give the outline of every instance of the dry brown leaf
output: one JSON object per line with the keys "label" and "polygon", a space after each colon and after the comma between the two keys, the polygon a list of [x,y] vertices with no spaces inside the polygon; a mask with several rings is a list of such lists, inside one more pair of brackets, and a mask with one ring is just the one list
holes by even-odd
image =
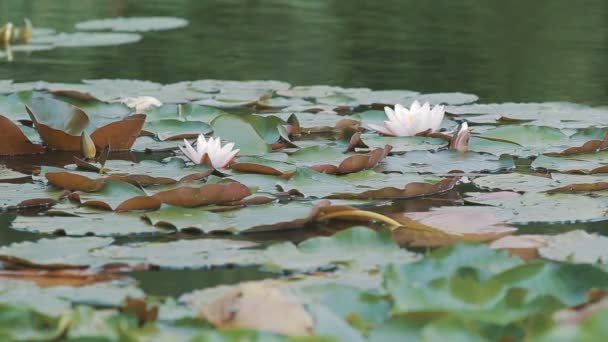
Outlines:
{"label": "dry brown leaf", "polygon": [[409,183],[402,189],[391,187],[368,191],[358,194],[340,194],[328,196],[327,198],[334,199],[378,199],[401,198],[411,198],[427,196],[437,194],[451,190],[462,176],[452,176],[434,184],[418,182]]}
{"label": "dry brown leaf", "polygon": [[39,287],[68,286],[77,287],[90,285],[95,283],[126,279],[125,275],[102,273],[96,273],[86,270],[63,269],[53,270],[25,269],[20,270],[0,270],[0,279],[9,280],[24,280],[36,283]]}
{"label": "dry brown leaf", "polygon": [[608,149],[608,133],[606,133],[603,140],[592,140],[585,142],[582,146],[569,148],[561,152],[551,153],[545,153],[545,155],[554,157],[574,155],[579,154],[592,153],[602,151]]}
{"label": "dry brown leaf", "polygon": [[545,191],[548,193],[571,193],[590,192],[608,190],[608,182],[598,182],[596,183],[586,183],[572,184],[557,188],[552,189]]}
{"label": "dry brown leaf", "polygon": [[184,207],[194,207],[212,204],[220,204],[234,202],[242,199],[252,194],[248,187],[238,182],[232,182],[227,184],[208,184],[204,185],[199,188],[185,187],[181,187],[176,189],[158,192],[151,197],[157,199],[161,202],[167,204]]}
{"label": "dry brown leaf", "polygon": [[43,146],[31,143],[29,140],[18,127],[18,126],[9,119],[1,115],[0,116],[0,131],[2,132],[0,135],[0,155],[15,155],[36,154],[45,152]]}
{"label": "dry brown leaf", "polygon": [[395,239],[400,245],[415,246],[443,246],[463,241],[480,242],[492,241],[515,232],[516,228],[505,223],[491,211],[476,211],[472,213],[457,207],[442,207],[426,212],[403,213],[388,215],[402,224],[402,227],[395,229],[394,234]]}
{"label": "dry brown leaf", "polygon": [[204,306],[200,315],[220,329],[253,329],[293,336],[312,335],[314,326],[313,318],[296,298],[285,292],[275,285],[267,282],[252,282],[241,284],[236,288],[214,301]]}
{"label": "dry brown leaf", "polygon": [[111,146],[112,151],[118,151],[129,150],[137,138],[145,122],[146,115],[142,114],[137,114],[127,117],[122,120],[111,123],[95,130],[91,135],[91,137],[98,149],[102,149],[107,145]]}
{"label": "dry brown leaf", "polygon": [[514,235],[512,236],[506,236],[492,242],[489,246],[492,248],[508,251],[511,255],[519,257],[527,261],[539,258],[538,249],[545,246],[547,243],[547,238],[542,235]]}

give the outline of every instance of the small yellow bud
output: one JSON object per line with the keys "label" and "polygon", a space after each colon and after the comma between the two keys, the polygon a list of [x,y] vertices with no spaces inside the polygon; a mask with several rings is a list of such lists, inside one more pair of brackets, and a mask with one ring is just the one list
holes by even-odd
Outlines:
{"label": "small yellow bud", "polygon": [[96,155],[96,148],[94,143],[90,136],[85,132],[83,131],[81,135],[81,152],[85,159],[94,159]]}
{"label": "small yellow bud", "polygon": [[0,30],[0,42],[2,42],[5,44],[10,44],[13,36],[14,27],[12,23],[8,21]]}
{"label": "small yellow bud", "polygon": [[22,43],[28,43],[31,41],[33,33],[33,26],[31,21],[27,18],[25,18],[24,21],[24,25],[20,30],[19,34],[19,38]]}

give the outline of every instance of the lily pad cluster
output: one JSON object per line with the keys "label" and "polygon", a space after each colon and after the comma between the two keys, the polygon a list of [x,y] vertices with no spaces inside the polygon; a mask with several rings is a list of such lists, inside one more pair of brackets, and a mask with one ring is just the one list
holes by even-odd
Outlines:
{"label": "lily pad cluster", "polygon": [[136,43],[142,39],[141,32],[161,31],[181,28],[188,25],[188,21],[182,18],[168,17],[119,17],[113,18],[90,20],[75,24],[76,32],[58,32],[51,28],[44,28],[34,27],[31,21],[25,17],[22,27],[9,22],[0,27],[0,43],[5,48],[0,53],[0,59],[5,59],[10,62],[14,59],[14,52],[30,52],[50,50],[55,48],[96,47]]}
{"label": "lily pad cluster", "polygon": [[[0,290],[0,304],[15,317],[32,317],[22,329],[36,339],[92,337],[169,340],[174,339],[381,341],[402,339],[439,340],[458,335],[467,340],[563,340],[600,334],[596,326],[605,320],[605,292],[608,286],[606,238],[585,229],[606,221],[608,202],[606,109],[563,103],[527,104],[478,104],[476,95],[459,93],[420,94],[412,91],[292,85],[277,81],[237,81],[203,80],[166,84],[135,80],[84,80],[79,84],[5,82],[0,80],[0,205],[9,231],[31,238],[0,246],[1,277],[12,281]],[[271,279],[199,289],[160,299],[135,282],[138,274],[192,272],[197,275],[229,267],[254,270]],[[420,110],[434,113],[432,124],[408,136],[391,136],[404,131],[395,124]],[[81,25],[93,29],[124,29],[125,22],[111,23],[101,21]],[[0,336],[13,339],[12,331],[0,328]]]}

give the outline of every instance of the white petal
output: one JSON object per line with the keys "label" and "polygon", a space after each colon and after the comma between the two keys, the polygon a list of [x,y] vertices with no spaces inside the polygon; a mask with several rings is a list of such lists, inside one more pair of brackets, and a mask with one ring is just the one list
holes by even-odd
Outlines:
{"label": "white petal", "polygon": [[201,158],[199,157],[197,152],[192,146],[185,138],[184,141],[185,147],[179,146],[180,150],[184,153],[186,157],[196,164],[200,164],[201,162]]}
{"label": "white petal", "polygon": [[395,134],[386,128],[386,127],[373,124],[369,124],[368,127],[369,129],[374,130],[385,135],[391,136],[395,136]]}
{"label": "white petal", "polygon": [[441,124],[443,120],[445,112],[444,107],[443,105],[436,105],[432,110],[430,114],[430,118],[429,127],[434,131],[438,131],[441,126]]}
{"label": "white petal", "polygon": [[387,106],[385,108],[384,106],[385,113],[390,121],[397,121],[399,120],[394,110]]}
{"label": "white petal", "polygon": [[401,104],[396,104],[395,107],[395,113],[398,120],[399,121],[403,121],[407,120],[408,117],[410,117],[410,111],[402,106]]}
{"label": "white petal", "polygon": [[410,112],[415,115],[419,112],[421,107],[420,103],[416,100],[414,100],[410,107]]}
{"label": "white petal", "polygon": [[413,131],[412,132],[412,127],[408,125],[404,125],[399,123],[385,121],[385,126],[388,130],[392,132],[394,136],[411,136],[415,134],[417,132]]}

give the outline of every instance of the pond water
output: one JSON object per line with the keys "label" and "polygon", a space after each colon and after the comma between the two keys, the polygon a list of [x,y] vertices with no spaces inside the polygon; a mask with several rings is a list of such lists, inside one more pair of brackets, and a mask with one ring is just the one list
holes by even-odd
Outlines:
{"label": "pond water", "polygon": [[167,1],[97,1],[59,0],[42,2],[30,0],[1,0],[0,5],[0,22],[12,21],[19,22],[25,17],[30,17],[35,25],[71,32],[78,21],[117,16],[173,16],[187,18],[191,24],[183,29],[145,34],[140,43],[104,48],[68,48],[37,52],[29,56],[21,55],[12,63],[0,63],[0,79],[76,82],[86,78],[121,78],[146,79],[165,83],[196,79],[276,79],[299,85],[322,84],[379,89],[411,89],[423,92],[461,91],[477,94],[483,102],[530,101],[567,101],[608,106],[608,2],[600,0],[585,1],[583,5],[566,0],[514,1],[441,1],[425,2],[408,0],[364,1],[257,0]]}

